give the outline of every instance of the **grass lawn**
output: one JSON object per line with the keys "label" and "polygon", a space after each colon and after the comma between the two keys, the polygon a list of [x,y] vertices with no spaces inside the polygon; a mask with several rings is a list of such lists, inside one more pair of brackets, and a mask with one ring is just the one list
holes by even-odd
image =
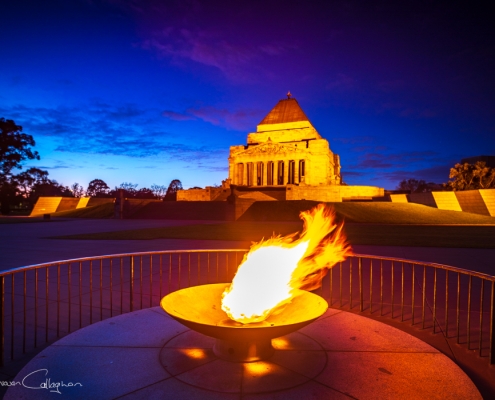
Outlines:
{"label": "grass lawn", "polygon": [[40,217],[41,218],[30,218],[26,216],[27,217],[0,217],[0,225],[3,224],[10,224],[31,223],[38,223],[43,222],[41,223],[51,222],[55,222],[52,220],[44,220]]}
{"label": "grass lawn", "polygon": [[90,234],[84,234],[65,236],[55,238],[72,239],[111,240],[147,240],[167,238],[176,239],[222,240],[245,241],[257,241],[263,238],[271,237],[275,233],[284,235],[302,230],[302,222],[273,222],[269,223],[251,222],[228,222],[219,224],[202,224],[186,226],[177,226],[158,228],[152,228],[111,232],[106,232]]}
{"label": "grass lawn", "polygon": [[75,218],[102,219],[113,218],[114,214],[114,203],[107,203],[99,205],[88,207],[54,213],[51,214],[52,217]]}
{"label": "grass lawn", "polygon": [[[495,248],[495,226],[433,226],[354,224],[347,224],[344,229],[351,245],[378,245],[403,246],[477,248]],[[256,241],[270,237],[274,233],[284,235],[301,230],[303,223],[259,222],[229,222],[221,224],[206,224],[144,229],[65,236],[55,238],[62,239],[95,240],[134,240],[175,239],[213,240]]]}
{"label": "grass lawn", "polygon": [[[338,219],[346,221],[345,231],[351,244],[404,246],[441,247],[495,248],[495,218],[487,216],[454,211],[442,210],[421,205],[408,203],[350,202],[346,203],[330,203],[336,210]],[[283,235],[302,230],[302,222],[298,219],[299,211],[313,207],[317,202],[304,201],[302,202],[256,202],[238,221],[215,224],[204,224],[133,230],[65,236],[56,238],[86,240],[139,240],[172,239],[255,241],[271,237],[274,233]],[[54,214],[53,216],[96,218],[109,218],[113,213],[113,204],[105,204],[98,206],[85,208]]]}
{"label": "grass lawn", "polygon": [[[440,210],[435,208],[413,203],[369,202],[340,202],[327,204],[334,208],[339,218],[349,222],[381,224],[406,224],[455,225],[464,224],[468,225],[487,224],[495,225],[495,217],[448,210]],[[313,207],[319,202],[307,201],[285,202],[256,202],[241,216],[240,221],[298,220],[299,212]]]}

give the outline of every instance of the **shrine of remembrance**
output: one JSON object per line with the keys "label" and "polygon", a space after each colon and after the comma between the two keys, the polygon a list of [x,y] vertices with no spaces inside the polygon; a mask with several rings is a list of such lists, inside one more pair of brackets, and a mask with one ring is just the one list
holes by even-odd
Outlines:
{"label": "shrine of remembrance", "polygon": [[289,93],[286,99],[281,99],[257,126],[256,132],[247,134],[247,145],[235,145],[230,147],[228,180],[223,181],[222,188],[191,189],[178,192],[178,200],[185,201],[189,200],[220,201],[226,199],[225,193],[230,192],[229,188],[235,188],[237,197],[261,200],[296,200],[339,201],[355,198],[370,198],[376,196],[383,196],[383,189],[371,186],[349,186],[342,183],[340,157],[331,151],[328,141],[321,137],[297,102]]}

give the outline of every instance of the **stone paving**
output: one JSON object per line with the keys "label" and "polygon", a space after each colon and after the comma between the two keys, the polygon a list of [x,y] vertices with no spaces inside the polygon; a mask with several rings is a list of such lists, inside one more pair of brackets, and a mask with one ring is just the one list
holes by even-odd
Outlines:
{"label": "stone paving", "polygon": [[[52,399],[57,389],[63,396],[73,399],[108,399],[112,398],[139,399],[314,399],[391,398],[426,399],[442,398],[457,399],[480,399],[481,395],[470,380],[455,363],[432,347],[410,335],[384,324],[350,313],[330,309],[320,319],[297,332],[273,340],[276,353],[267,360],[250,363],[233,363],[219,359],[212,352],[213,339],[190,330],[169,317],[158,307],[119,316],[82,329],[60,340],[42,352],[23,368],[13,381],[21,383],[8,389],[5,399]],[[34,389],[49,380],[53,387],[45,389]],[[80,385],[69,387],[69,382]],[[55,386],[63,382],[66,386]]]}
{"label": "stone paving", "polygon": [[[166,220],[124,220],[104,219],[92,220],[82,219],[60,220],[55,219],[49,222],[9,224],[0,224],[0,270],[53,261],[82,257],[132,252],[162,250],[211,249],[222,249],[248,248],[251,242],[202,240],[162,239],[145,241],[137,240],[107,240],[103,241],[89,240],[69,240],[49,239],[45,237],[99,232],[204,223],[222,223],[222,221]],[[374,246],[358,245],[354,247],[355,253],[396,257],[429,262],[435,262],[495,275],[495,249],[424,248],[418,247],[384,246]]]}
{"label": "stone paving", "polygon": [[[79,219],[34,223],[0,225],[0,269],[4,270],[21,266],[72,258],[110,254],[158,250],[201,249],[240,249],[249,247],[250,242],[183,240],[168,239],[145,241],[110,241],[64,240],[46,239],[46,236],[64,235],[166,226],[203,223],[222,223],[217,221],[96,220],[83,220]],[[487,273],[494,275],[493,261],[495,249],[450,249],[383,246],[354,246],[354,252],[361,254],[379,255],[440,263]],[[99,319],[96,306],[89,307],[87,282],[83,284],[82,313],[85,319],[91,308],[95,310],[95,320]],[[38,322],[40,330],[38,338],[44,338],[43,317]],[[77,290],[72,293],[74,299],[72,307],[78,307]],[[108,307],[103,308],[103,318],[110,317]],[[61,335],[65,334],[66,321],[61,321]],[[94,302],[101,295],[94,289]],[[40,284],[40,298],[43,298],[43,284]],[[32,299],[28,298],[28,313],[33,311],[29,303]],[[77,327],[78,321],[74,320],[71,330]],[[104,291],[103,302],[108,303],[107,296]],[[433,344],[438,348],[443,349],[444,344]],[[50,325],[55,315],[50,312]],[[56,332],[50,328],[49,334],[53,336]],[[95,283],[98,278],[98,273],[96,268]],[[22,329],[19,320],[17,329]],[[16,343],[17,348],[21,343],[18,339]],[[73,278],[77,282],[77,271]],[[66,276],[62,270],[62,280]],[[16,296],[21,291],[16,288]],[[62,296],[67,288],[63,287]],[[22,282],[16,280],[16,286]],[[28,337],[28,344],[33,340]],[[114,307],[119,303],[115,300]],[[78,314],[74,311],[73,318]],[[145,304],[149,298],[144,298]],[[28,322],[33,318],[28,316]],[[444,352],[449,354],[449,348]],[[40,303],[41,309],[45,305]],[[56,276],[51,272],[51,277]],[[83,322],[83,326],[89,322]]]}

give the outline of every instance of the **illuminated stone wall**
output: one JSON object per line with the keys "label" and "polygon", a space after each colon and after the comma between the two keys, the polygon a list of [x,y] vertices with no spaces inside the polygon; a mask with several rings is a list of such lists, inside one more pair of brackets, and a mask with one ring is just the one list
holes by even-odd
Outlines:
{"label": "illuminated stone wall", "polygon": [[223,187],[219,188],[213,187],[207,187],[204,189],[197,189],[179,190],[177,193],[177,201],[221,201],[226,200],[226,198],[230,193],[230,189]]}
{"label": "illuminated stone wall", "polygon": [[354,199],[363,199],[370,200],[374,197],[382,197],[384,194],[384,189],[372,186],[352,186],[332,185],[315,187],[306,185],[300,186],[291,185],[287,187],[287,200],[309,200],[329,202],[342,202],[343,200]]}
{"label": "illuminated stone wall", "polygon": [[55,213],[63,197],[39,197],[30,215],[31,216],[39,216],[45,214]]}
{"label": "illuminated stone wall", "polygon": [[113,203],[115,199],[113,198],[103,198],[85,197],[81,198],[65,197],[39,197],[30,215],[31,217],[38,216],[45,214],[51,214],[56,212],[67,211],[87,207],[95,206],[107,203]]}
{"label": "illuminated stone wall", "polygon": [[483,189],[477,190],[443,192],[415,193],[406,195],[402,194],[389,195],[392,202],[409,202],[428,206],[444,210],[450,210],[467,212],[490,216],[495,216],[495,189]]}
{"label": "illuminated stone wall", "polygon": [[481,189],[479,191],[485,205],[486,205],[488,212],[490,216],[495,216],[495,189]]}

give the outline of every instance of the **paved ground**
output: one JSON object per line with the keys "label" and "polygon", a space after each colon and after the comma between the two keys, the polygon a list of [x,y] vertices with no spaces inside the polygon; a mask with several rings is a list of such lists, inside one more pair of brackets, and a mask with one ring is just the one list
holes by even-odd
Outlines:
{"label": "paved ground", "polygon": [[[221,223],[221,221],[178,221],[156,220],[91,220],[76,219],[72,220],[58,220],[47,222],[0,225],[0,270],[59,260],[90,256],[144,251],[192,249],[221,249],[248,248],[251,243],[234,241],[174,240],[165,239],[146,241],[116,241],[62,240],[46,239],[47,236],[63,235],[167,226],[204,223]],[[491,275],[495,275],[495,249],[475,249],[429,248],[385,246],[355,246],[354,251],[360,254],[379,255],[445,264],[487,273]],[[22,280],[16,281],[16,285],[22,284]],[[444,352],[450,355],[448,346]],[[440,349],[444,348],[440,345],[434,345]],[[454,354],[459,359],[462,355]]]}
{"label": "paved ground", "polygon": [[[218,249],[249,248],[250,242],[163,239],[146,241],[132,240],[121,241],[115,240],[100,241],[86,240],[66,240],[46,239],[51,236],[110,231],[203,223],[221,223],[221,221],[139,220],[101,220],[72,219],[70,220],[54,220],[49,222],[14,224],[0,224],[0,270],[47,262],[81,257],[143,251],[182,249]],[[435,262],[478,271],[493,275],[495,274],[495,249],[430,248],[389,246],[365,246],[359,245],[354,247],[355,253],[396,257],[429,262]]]}
{"label": "paved ground", "polygon": [[17,385],[8,389],[5,399],[49,399],[60,395],[73,399],[161,399],[165,398],[182,399],[365,399],[481,399],[481,395],[471,381],[453,361],[432,347],[408,334],[387,325],[347,312],[330,309],[320,319],[299,331],[273,340],[274,354],[267,360],[249,363],[233,363],[217,358],[212,350],[213,339],[190,330],[169,317],[160,308],[156,307],[112,318],[82,329],[62,339],[43,351],[24,367],[13,380]]}

